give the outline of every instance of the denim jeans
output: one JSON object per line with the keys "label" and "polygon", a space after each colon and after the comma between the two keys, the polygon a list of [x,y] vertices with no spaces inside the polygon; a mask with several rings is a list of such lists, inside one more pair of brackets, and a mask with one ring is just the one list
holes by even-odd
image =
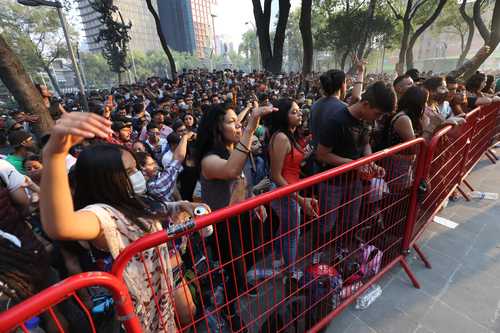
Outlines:
{"label": "denim jeans", "polygon": [[[282,255],[285,264],[289,271],[294,271],[297,257],[298,240],[300,235],[300,225],[301,207],[297,201],[297,197],[295,193],[293,193],[288,196],[271,202],[271,207],[279,218],[280,220],[280,225],[274,243],[275,259],[279,259]],[[277,187],[273,184],[273,189]]]}
{"label": "denim jeans", "polygon": [[[362,198],[361,197],[363,189],[361,181],[358,179],[349,180],[345,179],[346,181],[342,182],[338,181],[336,185],[334,181],[320,183],[320,199],[319,201],[321,217],[319,221],[320,232],[320,244],[324,244],[329,240],[340,234],[348,228],[359,223],[359,218]],[[339,213],[342,213],[342,224],[339,226],[337,222]]]}

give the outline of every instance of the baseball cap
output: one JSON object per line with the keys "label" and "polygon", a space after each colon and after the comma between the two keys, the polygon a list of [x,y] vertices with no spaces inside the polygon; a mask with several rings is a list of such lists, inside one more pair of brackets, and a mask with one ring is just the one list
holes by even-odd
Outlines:
{"label": "baseball cap", "polygon": [[33,138],[31,134],[23,130],[17,130],[19,131],[14,131],[10,133],[9,132],[8,138],[9,144],[14,147],[18,147],[22,145],[23,142],[30,138]]}
{"label": "baseball cap", "polygon": [[132,121],[130,118],[124,117],[118,117],[112,124],[112,130],[114,131],[118,131],[124,128],[128,127],[132,127]]}

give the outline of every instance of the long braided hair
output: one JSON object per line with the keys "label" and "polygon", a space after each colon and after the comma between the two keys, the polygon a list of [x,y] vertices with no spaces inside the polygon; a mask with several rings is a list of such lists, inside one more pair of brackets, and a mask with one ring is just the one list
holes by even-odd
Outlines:
{"label": "long braided hair", "polygon": [[34,259],[34,255],[33,250],[29,250],[18,247],[8,240],[0,237],[0,293],[6,295],[14,301],[14,304],[26,299],[38,292],[41,287],[41,277],[46,274],[40,274],[40,269],[44,269],[38,261]]}

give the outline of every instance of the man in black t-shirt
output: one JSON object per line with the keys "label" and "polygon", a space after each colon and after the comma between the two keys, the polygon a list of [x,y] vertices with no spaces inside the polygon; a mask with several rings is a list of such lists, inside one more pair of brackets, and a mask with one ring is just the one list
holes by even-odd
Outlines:
{"label": "man in black t-shirt", "polygon": [[[316,158],[323,171],[345,164],[372,153],[369,141],[371,130],[369,124],[373,122],[385,114],[394,111],[396,103],[396,97],[393,88],[380,81],[368,87],[360,102],[324,116],[319,127],[319,140],[316,154]],[[363,189],[358,174],[365,170],[346,172],[329,182],[322,183],[320,187],[321,215],[326,215],[322,223],[325,239],[331,239],[327,235],[336,223],[338,209],[343,203],[347,203],[343,209],[343,219],[339,230],[346,230],[344,226],[350,226],[358,223],[359,211],[361,201],[359,197]],[[373,163],[371,170],[382,176],[386,171]]]}

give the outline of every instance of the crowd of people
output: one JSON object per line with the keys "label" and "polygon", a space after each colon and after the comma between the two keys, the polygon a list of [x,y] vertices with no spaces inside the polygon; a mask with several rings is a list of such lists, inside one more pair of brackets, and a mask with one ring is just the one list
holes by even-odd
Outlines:
{"label": "crowd of people", "polygon": [[[186,221],[179,218],[181,212],[193,217],[195,209],[202,207],[208,212],[226,207],[280,187],[299,182],[303,178],[350,162],[372,153],[418,137],[429,139],[437,129],[447,124],[457,125],[465,121],[463,116],[475,107],[500,100],[494,77],[478,72],[466,81],[412,70],[393,79],[388,75],[365,74],[365,63],[358,61],[352,75],[338,69],[306,76],[296,73],[274,76],[261,72],[187,70],[173,80],[152,77],[145,82],[87,93],[89,112],[82,112],[78,94],[70,94],[57,98],[43,85],[36,86],[56,123],[51,131],[36,137],[31,126],[39,120],[20,109],[3,113],[0,119],[0,308],[4,310],[67,276],[84,271],[109,270],[113,261],[127,245],[145,235]],[[322,184],[320,197],[327,202],[298,194],[271,203],[272,212],[264,208],[255,209],[253,221],[265,221],[271,213],[280,218],[274,246],[278,263],[286,268],[285,281],[296,284],[304,275],[296,264],[300,218],[288,211],[300,211],[307,216],[318,217],[324,210],[341,205],[346,190],[354,196],[362,190],[360,181]],[[189,323],[198,311],[193,296],[179,288],[158,308],[143,274],[143,263],[135,258],[126,270],[125,277],[143,327],[147,332],[172,331]],[[158,269],[160,258],[152,253],[144,259],[152,279],[166,295],[172,287],[185,286],[181,248],[165,246],[160,249],[169,264],[170,286],[162,280]],[[250,224],[239,221],[215,229],[219,250],[216,258],[222,264],[243,253],[243,242],[236,241]],[[247,284],[245,266],[242,260],[225,268],[229,277],[225,296],[228,303],[238,295],[254,296],[258,291]],[[244,324],[233,305],[223,310],[232,331],[239,331]],[[385,176],[384,165],[373,164],[356,172]],[[336,214],[330,214],[322,222],[327,230],[335,229]],[[356,204],[350,204],[350,218],[355,224],[359,214]],[[61,310],[70,327],[78,316]],[[95,306],[95,298],[90,297],[90,307]],[[45,331],[52,331],[47,321]]]}

